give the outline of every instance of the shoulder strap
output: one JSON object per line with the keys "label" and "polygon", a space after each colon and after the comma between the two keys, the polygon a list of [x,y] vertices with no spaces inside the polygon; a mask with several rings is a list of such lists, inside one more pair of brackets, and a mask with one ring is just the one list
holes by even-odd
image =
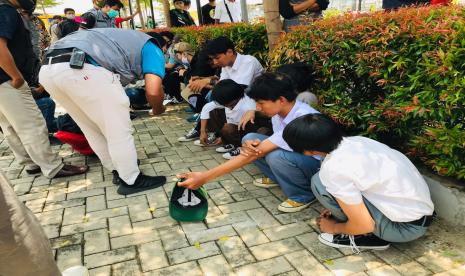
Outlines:
{"label": "shoulder strap", "polygon": [[224,0],[224,2],[228,15],[230,19],[231,23],[234,23],[234,21],[231,14],[230,10],[226,2],[228,1],[226,0]]}

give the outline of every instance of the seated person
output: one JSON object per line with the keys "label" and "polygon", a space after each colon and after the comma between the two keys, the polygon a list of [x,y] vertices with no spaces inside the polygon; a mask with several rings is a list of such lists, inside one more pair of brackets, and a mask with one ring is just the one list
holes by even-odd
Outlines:
{"label": "seated person", "polygon": [[318,105],[318,99],[315,94],[309,91],[310,86],[314,80],[313,75],[313,71],[310,65],[300,62],[295,62],[297,63],[283,65],[277,68],[276,72],[284,74],[290,77],[295,85],[297,89],[298,93],[297,100],[308,104],[314,107]]}
{"label": "seated person", "polygon": [[287,124],[296,118],[304,115],[319,112],[308,105],[296,100],[297,94],[289,77],[278,73],[265,73],[256,78],[247,94],[251,98],[256,101],[256,109],[263,112],[266,116],[271,117],[274,135],[270,136],[254,133],[247,134],[242,140],[243,144],[240,155],[221,165],[204,172],[194,172],[181,174],[177,177],[186,179],[178,185],[192,189],[196,189],[217,177],[229,173],[250,163],[254,162],[266,176],[278,184],[271,183],[265,179],[258,179],[254,181],[254,185],[265,188],[274,187],[279,185],[288,199],[278,206],[279,210],[285,212],[297,212],[309,206],[316,199],[310,188],[310,179],[319,170],[320,160],[312,156],[307,156],[292,151],[283,139],[282,132]]}
{"label": "seated person", "polygon": [[424,235],[433,218],[434,208],[428,186],[420,173],[407,157],[401,153],[383,144],[371,139],[359,136],[344,137],[341,131],[334,121],[322,114],[309,114],[301,117],[291,122],[285,129],[283,135],[284,139],[294,151],[308,155],[319,155],[325,157],[319,172],[312,177],[311,182],[312,191],[318,200],[326,209],[322,211],[318,222],[321,232],[318,239],[323,243],[332,247],[341,248],[348,247],[357,253],[361,249],[387,249],[390,242],[406,242],[414,240]]}
{"label": "seated person", "polygon": [[165,89],[165,93],[170,96],[171,103],[177,104],[178,103],[182,103],[183,99],[181,96],[181,86],[184,82],[185,75],[186,71],[190,68],[190,63],[194,55],[194,51],[190,44],[184,42],[180,42],[175,45],[174,49],[176,57],[176,59],[182,63],[182,67],[178,67],[173,71],[167,74],[163,80],[163,84]]}
{"label": "seated person", "polygon": [[[220,80],[231,79],[237,83],[242,85],[249,86],[255,78],[263,72],[263,68],[259,61],[254,57],[250,55],[242,55],[236,51],[234,43],[228,38],[223,36],[210,40],[207,44],[204,50],[211,60],[214,67],[221,68]],[[200,130],[198,126],[186,134],[184,141],[192,140],[197,138],[188,139],[191,135],[189,134],[200,135],[194,132]],[[211,142],[216,140],[214,136],[211,136],[209,140]],[[206,85],[206,80],[202,80],[202,85]],[[211,79],[207,81],[212,81],[213,86],[216,81]]]}
{"label": "seated person", "polygon": [[[201,126],[200,139],[195,144],[200,146],[207,145],[208,136],[207,131],[220,133],[216,143],[222,142],[225,145],[215,150],[220,153],[224,153],[223,158],[230,159],[240,154],[240,147],[242,138],[248,133],[257,132],[268,135],[271,131],[271,123],[269,119],[264,116],[255,116],[256,102],[244,94],[245,87],[231,80],[226,79],[219,82],[213,90],[211,96],[212,102],[208,103],[202,110],[201,117]],[[242,118],[247,118],[251,112],[255,119],[250,122]]]}

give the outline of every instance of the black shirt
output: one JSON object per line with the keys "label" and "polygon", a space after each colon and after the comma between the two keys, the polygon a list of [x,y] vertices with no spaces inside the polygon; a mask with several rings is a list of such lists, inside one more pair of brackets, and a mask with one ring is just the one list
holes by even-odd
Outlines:
{"label": "black shirt", "polygon": [[[20,15],[15,8],[7,4],[0,5],[0,37],[1,37],[7,40],[7,46],[12,55],[17,68],[18,68],[25,80],[29,83],[32,81],[33,67],[36,58],[33,51],[31,40],[29,32],[24,25],[24,23]],[[0,84],[1,84],[12,79],[4,70],[0,68]]]}
{"label": "black shirt", "polygon": [[205,50],[201,50],[197,52],[196,52],[192,59],[191,64],[191,74],[192,76],[205,77],[209,77],[215,75],[216,70],[212,68],[211,64],[210,59]]}
{"label": "black shirt", "polygon": [[171,11],[170,9],[170,15],[171,23],[172,27],[178,27],[193,26],[196,24],[195,23],[190,15],[187,11],[182,11],[182,12],[176,9],[172,9]]}
{"label": "black shirt", "polygon": [[[294,11],[292,6],[290,2],[290,0],[279,0],[279,11],[281,15],[282,16],[286,19],[290,19],[298,15]],[[326,10],[329,4],[329,0],[317,0],[316,2],[321,10],[319,11]]]}
{"label": "black shirt", "polygon": [[203,24],[207,25],[211,25],[215,23],[215,21],[212,15],[214,15],[215,9],[215,7],[209,4],[203,5],[201,9],[202,13]]}
{"label": "black shirt", "polygon": [[395,9],[403,6],[418,5],[423,4],[427,4],[431,1],[429,0],[383,0],[383,4],[382,5],[383,9]]}
{"label": "black shirt", "polygon": [[74,20],[69,19],[65,19],[65,20],[60,23],[59,22],[58,28],[60,32],[60,38],[62,38],[73,32],[77,31],[79,28],[79,23],[78,23],[73,19]]}

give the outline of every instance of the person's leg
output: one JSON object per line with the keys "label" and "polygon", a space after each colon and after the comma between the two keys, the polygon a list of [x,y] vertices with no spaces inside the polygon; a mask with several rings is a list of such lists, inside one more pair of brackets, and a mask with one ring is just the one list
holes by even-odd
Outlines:
{"label": "person's leg", "polygon": [[210,112],[210,118],[208,121],[207,128],[208,132],[214,132],[218,134],[226,123],[225,109],[215,109]]}
{"label": "person's leg", "polygon": [[310,187],[311,185],[311,178],[319,169],[320,165],[320,161],[310,156],[306,156],[295,152],[291,152],[280,149],[276,149],[265,156],[266,163],[268,164],[275,178],[286,196],[291,200],[298,203],[309,203],[315,199]]}
{"label": "person's leg", "polygon": [[54,117],[55,111],[56,106],[54,101],[50,98],[48,97],[44,97],[46,98],[41,98],[36,100],[36,103],[42,114],[46,122],[47,128],[49,133],[53,133],[57,131],[56,118]]}
{"label": "person's leg", "polygon": [[176,98],[178,100],[182,100],[181,93],[181,88],[180,83],[181,85],[181,79],[178,72],[176,71],[165,75],[165,77],[163,80],[163,84],[165,88],[165,93],[171,96]]}
{"label": "person's leg", "polygon": [[[108,150],[113,164],[121,179],[129,185],[133,184],[140,173],[137,163],[137,154],[132,134],[133,130],[129,114],[129,101],[119,80],[119,76],[103,68],[85,64],[84,69],[68,71],[67,75],[62,75],[62,78],[56,78],[56,84],[81,110],[98,128],[106,140]],[[93,137],[86,137],[90,142]]]}
{"label": "person's leg", "polygon": [[223,127],[220,132],[220,136],[221,136],[224,145],[230,144],[234,145],[236,147],[240,147],[241,145],[241,136],[237,125],[227,123],[223,125]]}
{"label": "person's leg", "polygon": [[0,121],[5,132],[5,137],[16,157],[19,157],[18,161],[27,166],[31,165],[30,159],[35,164],[40,167],[45,177],[53,177],[60,171],[63,166],[62,160],[52,151],[49,140],[48,133],[44,118],[38,108],[31,94],[29,87],[26,83],[19,89],[15,89],[5,82],[0,87],[0,114],[2,114]]}
{"label": "person's leg", "polygon": [[48,65],[43,67],[40,73],[40,79],[42,84],[57,101],[68,113],[81,129],[89,144],[99,158],[102,164],[107,170],[111,171],[115,169],[109,152],[106,139],[97,126],[81,109],[66,92],[56,85],[56,80],[61,79],[67,79],[73,75],[69,73],[71,69],[64,64],[55,64],[50,66]]}
{"label": "person's leg", "polygon": [[133,105],[142,106],[147,104],[147,101],[144,89],[136,88],[127,88],[126,87],[125,92],[129,99],[131,105]]}
{"label": "person's leg", "polygon": [[0,275],[42,275],[59,276],[61,274],[54,260],[49,241],[39,223],[34,215],[23,203],[19,201],[9,182],[2,172],[0,172],[0,271]]}
{"label": "person's leg", "polygon": [[323,185],[319,176],[319,172],[314,174],[311,180],[311,189],[313,193],[316,198],[324,208],[328,209],[336,220],[340,222],[347,222],[347,216],[343,212],[341,208],[333,196],[327,192],[326,188]]}

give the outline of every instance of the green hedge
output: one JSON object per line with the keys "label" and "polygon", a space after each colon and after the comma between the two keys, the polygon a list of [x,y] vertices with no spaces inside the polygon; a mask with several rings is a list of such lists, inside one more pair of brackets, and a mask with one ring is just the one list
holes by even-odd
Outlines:
{"label": "green hedge", "polygon": [[422,161],[441,175],[451,176],[460,179],[465,179],[465,23],[465,9],[457,6],[439,8],[433,7],[403,9],[393,13],[380,12],[367,15],[347,15],[318,21],[307,27],[303,27],[290,34],[283,37],[279,45],[270,56],[270,63],[272,67],[296,61],[306,61],[313,64],[317,73],[317,81],[312,89],[319,95],[321,103],[320,109],[345,126],[349,133],[366,135],[384,142],[404,152],[412,158]]}
{"label": "green hedge", "polygon": [[[262,64],[266,64],[268,55],[268,42],[265,24],[254,24],[236,23],[234,24],[227,24],[211,26],[190,27],[180,28],[171,28],[170,31],[182,37],[182,40],[191,44],[196,48],[200,45],[204,44],[207,40],[221,36],[229,37],[235,44],[237,50],[242,53],[246,53],[254,56],[262,62]],[[160,29],[155,30],[160,32]]]}

